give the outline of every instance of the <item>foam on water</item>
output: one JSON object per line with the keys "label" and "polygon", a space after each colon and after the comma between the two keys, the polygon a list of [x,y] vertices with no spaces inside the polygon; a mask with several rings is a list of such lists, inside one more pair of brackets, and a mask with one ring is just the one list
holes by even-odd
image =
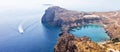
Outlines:
{"label": "foam on water", "polygon": [[18,27],[19,34],[20,32],[21,34],[24,33],[24,28],[23,30],[21,23]]}

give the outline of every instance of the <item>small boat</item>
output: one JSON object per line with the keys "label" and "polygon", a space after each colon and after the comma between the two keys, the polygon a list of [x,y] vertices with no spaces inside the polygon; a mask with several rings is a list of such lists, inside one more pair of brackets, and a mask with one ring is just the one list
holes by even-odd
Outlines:
{"label": "small boat", "polygon": [[18,32],[22,34],[24,33],[24,31],[21,24],[20,26],[19,24],[18,28]]}

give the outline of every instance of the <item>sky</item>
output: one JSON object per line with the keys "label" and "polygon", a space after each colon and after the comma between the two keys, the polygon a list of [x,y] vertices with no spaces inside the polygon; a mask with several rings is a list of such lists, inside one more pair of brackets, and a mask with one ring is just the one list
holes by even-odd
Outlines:
{"label": "sky", "polygon": [[[120,10],[120,0],[0,0],[0,26],[1,24],[10,23],[12,20],[13,22],[19,20],[19,19],[23,20],[25,21],[26,19],[24,20],[24,18],[25,18],[29,19],[29,17],[35,18],[35,16],[38,16],[43,14],[44,10],[45,10],[43,6],[43,4],[52,4],[54,6],[59,6],[70,10],[83,11],[88,11],[86,12],[91,11],[109,11]],[[42,14],[40,14],[41,12]]]}
{"label": "sky", "polygon": [[115,7],[116,9],[120,8],[120,3],[119,5],[120,1],[120,0],[0,0],[0,9],[4,10],[12,8],[23,9],[27,8],[25,9],[31,8],[35,8],[41,5],[42,4],[51,4],[64,7],[71,7],[76,6],[74,7],[79,7],[84,8],[82,7],[87,8],[88,8],[92,7],[90,8],[95,7],[108,8],[113,8],[111,6]]}

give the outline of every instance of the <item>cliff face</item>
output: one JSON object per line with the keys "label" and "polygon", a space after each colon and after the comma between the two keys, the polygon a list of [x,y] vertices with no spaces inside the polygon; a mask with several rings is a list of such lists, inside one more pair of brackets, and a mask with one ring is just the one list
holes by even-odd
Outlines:
{"label": "cliff face", "polygon": [[[42,22],[45,23],[54,25],[58,25],[62,22],[60,18],[60,16],[56,16],[59,14],[57,13],[63,13],[67,11],[67,10],[64,9],[56,6],[52,7],[51,7],[46,10],[45,13],[42,18]],[[58,19],[59,19],[59,20],[58,21]]]}
{"label": "cliff face", "polygon": [[45,23],[59,26],[66,26],[70,27],[79,26],[82,24],[86,24],[95,23],[100,23],[101,18],[99,16],[93,15],[89,13],[82,12],[78,12],[69,10],[66,10],[66,9],[55,6],[48,8],[45,12],[45,13],[42,18],[42,22]]}

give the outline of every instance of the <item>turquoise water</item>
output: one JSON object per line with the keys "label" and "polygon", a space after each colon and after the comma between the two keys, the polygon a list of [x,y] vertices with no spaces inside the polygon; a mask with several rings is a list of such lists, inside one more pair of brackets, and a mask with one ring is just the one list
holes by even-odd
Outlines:
{"label": "turquoise water", "polygon": [[70,32],[71,33],[78,37],[88,36],[92,41],[97,42],[101,42],[109,39],[109,37],[105,32],[104,28],[102,26],[93,24],[88,24],[90,25],[86,25],[72,29]]}

